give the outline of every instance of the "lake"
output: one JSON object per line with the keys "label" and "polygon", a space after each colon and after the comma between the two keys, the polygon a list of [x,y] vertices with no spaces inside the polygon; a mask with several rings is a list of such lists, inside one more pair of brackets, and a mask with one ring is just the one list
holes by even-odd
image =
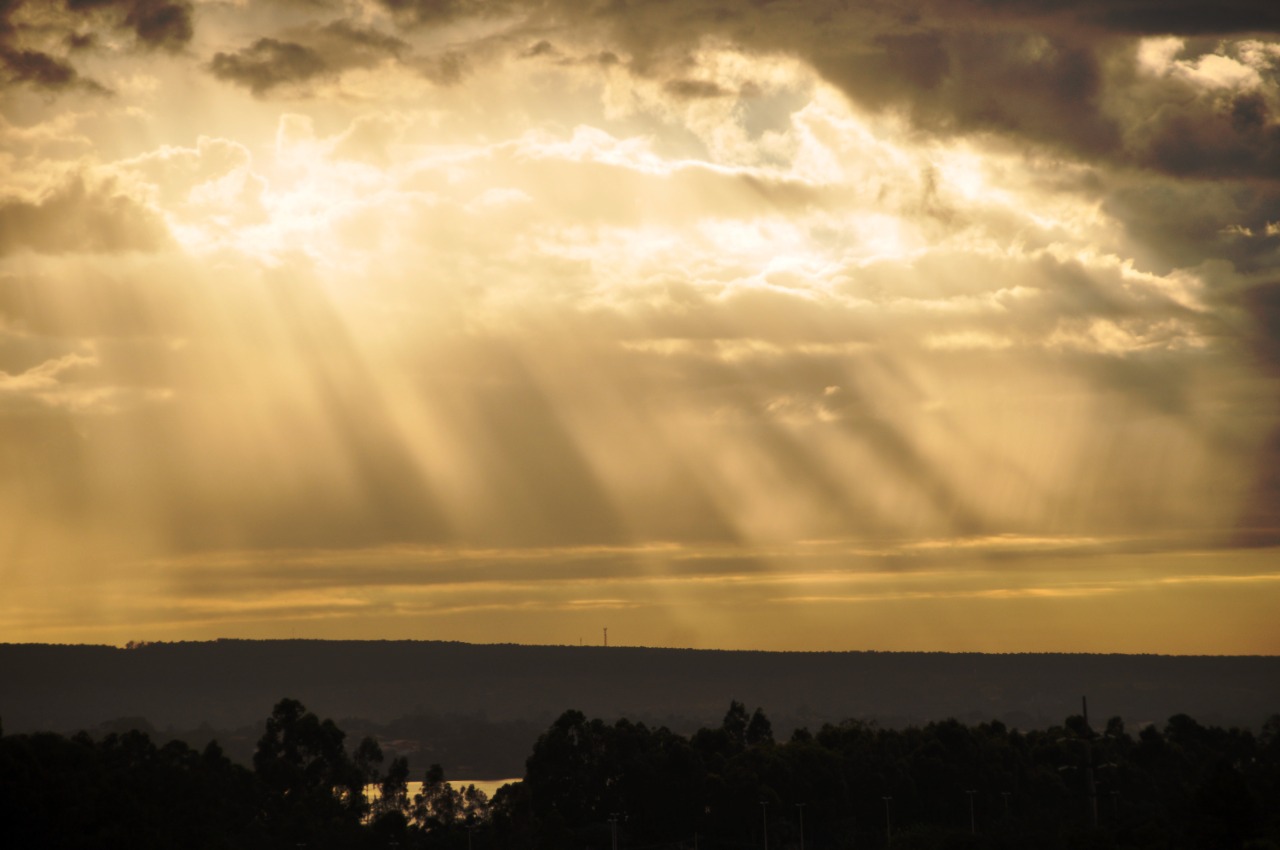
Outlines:
{"label": "lake", "polygon": [[[521,778],[511,778],[507,779],[485,780],[472,780],[468,779],[458,780],[448,780],[447,783],[460,792],[469,785],[474,785],[479,790],[485,793],[487,797],[492,798],[495,792],[503,785],[521,781]],[[407,782],[410,801],[421,790],[422,782]]]}
{"label": "lake", "polygon": [[[520,777],[519,778],[478,780],[467,779],[446,781],[452,788],[460,792],[469,785],[473,785],[491,799],[496,791],[504,785],[521,781]],[[411,781],[406,783],[407,787],[407,795],[411,805],[414,798],[421,790],[423,782],[419,781]],[[371,802],[377,799],[379,795],[378,785],[371,785],[366,787],[366,797]]]}

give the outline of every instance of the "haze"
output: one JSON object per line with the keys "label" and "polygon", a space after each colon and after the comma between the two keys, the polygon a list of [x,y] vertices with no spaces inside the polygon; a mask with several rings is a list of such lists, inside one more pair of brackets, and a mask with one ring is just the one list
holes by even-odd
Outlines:
{"label": "haze", "polygon": [[781,3],[356,0],[167,3],[163,0],[10,1],[0,9],[0,642],[109,642],[237,637],[422,638],[531,643],[614,643],[727,648],[1280,653],[1280,404],[1280,14],[1270,3],[1050,2]]}

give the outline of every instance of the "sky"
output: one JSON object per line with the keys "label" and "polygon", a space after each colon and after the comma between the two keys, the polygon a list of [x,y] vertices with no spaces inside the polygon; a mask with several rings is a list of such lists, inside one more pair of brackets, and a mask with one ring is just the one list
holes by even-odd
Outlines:
{"label": "sky", "polygon": [[993,0],[937,2],[682,0],[0,0],[0,642],[112,642],[225,638],[429,639],[554,644],[609,643],[726,649],[1280,654],[1280,50],[1280,7],[1272,2]]}

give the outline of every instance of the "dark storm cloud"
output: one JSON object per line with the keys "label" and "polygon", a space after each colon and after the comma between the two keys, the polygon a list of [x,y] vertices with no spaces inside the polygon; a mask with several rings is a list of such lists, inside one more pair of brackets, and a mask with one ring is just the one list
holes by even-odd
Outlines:
{"label": "dark storm cloud", "polygon": [[[1267,0],[971,0],[965,3],[954,0],[936,0],[917,4],[916,9],[927,9],[932,13],[968,17],[986,16],[998,20],[1012,19],[1026,21],[1057,22],[1059,26],[1069,22],[1095,29],[1131,34],[1216,35],[1246,32],[1265,32],[1280,29],[1280,8]],[[911,13],[904,13],[905,20]]]}
{"label": "dark storm cloud", "polygon": [[104,12],[114,17],[114,25],[132,30],[140,46],[177,50],[189,43],[194,33],[192,4],[183,0],[174,3],[167,0],[65,0],[65,8],[79,19],[96,12]]}
{"label": "dark storm cloud", "polygon": [[233,53],[218,52],[209,63],[209,69],[218,78],[247,87],[256,95],[261,96],[280,86],[304,84],[319,78],[332,76],[350,68],[371,67],[386,58],[399,58],[409,49],[406,43],[390,35],[343,20],[338,20],[321,27],[313,27],[290,34],[293,39],[260,38],[251,45]]}
{"label": "dark storm cloud", "polygon": [[991,132],[1032,140],[1039,145],[1089,154],[1116,150],[1119,134],[1113,120],[1097,110],[1102,81],[1100,59],[1093,48],[1062,37],[1032,32],[988,32],[940,31],[877,37],[861,50],[846,50],[837,44],[819,43],[812,57],[816,69],[856,101],[873,108],[905,110],[919,126],[936,133]]}
{"label": "dark storm cloud", "polygon": [[300,44],[280,41],[273,38],[260,38],[250,46],[233,53],[216,53],[208,66],[213,74],[220,79],[247,87],[256,95],[262,96],[279,85],[303,83],[330,72],[330,67],[319,53]]}
{"label": "dark storm cloud", "polygon": [[1103,210],[1126,225],[1128,232],[1147,252],[1138,257],[1161,274],[1176,266],[1193,267],[1210,257],[1228,260],[1241,271],[1253,272],[1280,264],[1280,236],[1270,232],[1268,226],[1280,221],[1280,188],[1242,180],[1192,181],[1161,178],[1141,181],[1118,180],[1103,193]]}
{"label": "dark storm cloud", "polygon": [[71,64],[62,59],[34,46],[21,44],[19,37],[24,29],[13,21],[14,14],[24,5],[23,0],[0,0],[0,83],[7,85],[24,84],[50,91],[60,91],[76,89],[100,92],[107,91],[104,87],[81,76]]}
{"label": "dark storm cloud", "polygon": [[1036,18],[1042,14],[1072,19],[1107,30],[1131,34],[1218,35],[1234,33],[1275,31],[1280,28],[1280,7],[1266,0],[1222,0],[1216,3],[1200,0],[1073,0],[979,0],[977,6],[996,12]]}
{"label": "dark storm cloud", "polygon": [[[905,112],[922,128],[935,133],[994,133],[1066,153],[1185,174],[1274,173],[1277,142],[1272,133],[1275,124],[1264,103],[1245,94],[1205,96],[1186,81],[1168,81],[1153,104],[1136,103],[1132,117],[1104,107],[1105,97],[1113,87],[1134,85],[1135,36],[1173,34],[1192,36],[1267,34],[1280,31],[1280,8],[1270,3],[1155,2],[1151,0],[1074,3],[1030,0],[908,3],[887,8],[831,2],[794,4],[714,3],[600,3],[585,8],[577,3],[486,4],[381,0],[409,23],[502,13],[523,22],[527,32],[575,31],[593,50],[626,55],[631,72],[663,80],[675,96],[718,96],[715,81],[687,73],[689,59],[709,37],[751,51],[793,55],[812,64],[823,76],[864,107]],[[1185,105],[1172,116],[1158,115],[1159,137],[1133,150],[1124,138],[1126,120],[1143,121],[1177,101]],[[1218,40],[1204,39],[1204,45],[1188,45],[1199,54],[1218,51]],[[540,34],[534,42],[550,45]]]}
{"label": "dark storm cloud", "polygon": [[1171,105],[1158,117],[1159,130],[1143,153],[1147,165],[1177,176],[1212,178],[1280,175],[1280,124],[1268,124],[1270,119],[1265,102],[1255,94],[1246,94],[1232,99],[1225,99],[1212,111],[1203,107]]}
{"label": "dark storm cloud", "polygon": [[[51,91],[78,90],[105,94],[109,89],[82,75],[65,59],[49,53],[46,47],[55,43],[72,52],[89,50],[98,42],[91,28],[102,25],[132,30],[140,48],[180,51],[193,37],[192,7],[189,2],[168,2],[164,0],[67,0],[60,6],[31,4],[25,0],[5,0],[0,6],[0,80],[7,84],[25,84]],[[39,23],[15,22],[16,13],[38,8],[42,16]]]}
{"label": "dark storm cloud", "polygon": [[[1132,117],[1104,107],[1109,90],[1134,83],[1134,36],[1172,34],[1203,36],[1280,32],[1280,7],[1267,3],[1140,0],[1074,3],[1056,0],[977,0],[973,2],[910,2],[890,8],[822,0],[801,5],[739,2],[633,3],[502,0],[375,0],[401,28],[414,31],[479,18],[504,20],[502,34],[481,36],[522,42],[518,55],[528,58],[586,49],[593,55],[624,60],[632,73],[660,80],[668,94],[684,99],[728,96],[731,90],[703,74],[690,73],[690,58],[710,37],[752,52],[788,54],[803,59],[862,107],[902,112],[931,134],[992,133],[1062,153],[1191,176],[1274,173],[1280,158],[1280,132],[1266,100],[1248,93],[1203,97],[1185,81],[1166,81],[1154,104],[1135,103]],[[306,32],[269,33],[239,52],[218,54],[210,66],[218,76],[247,86],[260,95],[284,83],[302,83],[353,67],[370,67],[378,56],[403,58],[408,46],[397,39],[341,21]],[[425,75],[440,83],[458,82],[467,46],[457,42],[439,59],[418,60]],[[1127,121],[1154,121],[1153,130],[1135,146],[1125,135]],[[162,0],[130,0],[135,10],[169,8]],[[111,0],[68,0],[73,4],[99,7]],[[1196,50],[1212,53],[1216,44],[1208,39]]]}
{"label": "dark storm cloud", "polygon": [[33,50],[18,50],[0,46],[0,65],[3,69],[3,76],[6,83],[23,83],[51,91],[77,89],[104,94],[108,89],[95,82],[83,77],[68,63],[44,52]]}
{"label": "dark storm cloud", "polygon": [[163,0],[135,0],[124,18],[124,24],[133,29],[139,42],[148,47],[179,50],[193,38],[192,8],[189,3],[170,3]]}
{"label": "dark storm cloud", "polygon": [[939,35],[932,33],[905,35],[884,35],[875,39],[875,43],[882,48],[889,67],[897,75],[922,90],[932,90],[937,88],[950,72],[950,59]]}
{"label": "dark storm cloud", "polygon": [[1230,118],[1233,129],[1243,133],[1259,130],[1267,125],[1269,117],[1269,111],[1265,100],[1257,91],[1240,95],[1233,99],[1230,112]]}

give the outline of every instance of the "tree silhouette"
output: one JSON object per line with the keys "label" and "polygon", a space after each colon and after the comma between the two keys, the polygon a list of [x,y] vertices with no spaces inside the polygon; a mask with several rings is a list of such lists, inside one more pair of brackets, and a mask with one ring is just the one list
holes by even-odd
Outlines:
{"label": "tree silhouette", "polygon": [[267,804],[262,812],[269,832],[294,842],[325,846],[338,844],[358,826],[365,811],[364,784],[365,774],[343,748],[345,734],[330,720],[321,720],[296,700],[287,698],[275,705],[253,758],[255,772],[267,790]]}
{"label": "tree silhouette", "polygon": [[[502,788],[490,802],[474,785],[453,789],[438,763],[426,770],[422,792],[408,801],[409,761],[396,756],[381,774],[382,748],[370,737],[348,754],[341,729],[289,698],[277,704],[265,724],[251,771],[231,763],[215,742],[198,751],[178,741],[158,746],[141,730],[114,732],[102,736],[0,735],[0,847],[108,850],[319,848],[461,850],[473,839],[473,849],[607,848],[614,824],[623,847],[674,850],[698,843],[700,850],[750,850],[763,845],[761,803],[768,804],[769,847],[798,848],[801,812],[806,850],[885,846],[885,797],[892,798],[893,848],[1192,850],[1274,850],[1280,843],[1280,715],[1269,718],[1258,733],[1203,725],[1185,714],[1142,729],[1134,739],[1117,720],[1089,739],[1093,761],[1084,761],[1082,717],[1042,730],[1012,730],[997,722],[968,725],[952,719],[906,729],[882,729],[859,720],[827,725],[778,744],[740,703],[731,704],[727,723],[686,736],[621,718],[612,724],[568,710],[534,744],[523,782]],[[1085,766],[1096,768],[1100,816],[1097,828],[1090,823]],[[362,792],[365,782],[376,782],[380,795],[367,815]]]}

